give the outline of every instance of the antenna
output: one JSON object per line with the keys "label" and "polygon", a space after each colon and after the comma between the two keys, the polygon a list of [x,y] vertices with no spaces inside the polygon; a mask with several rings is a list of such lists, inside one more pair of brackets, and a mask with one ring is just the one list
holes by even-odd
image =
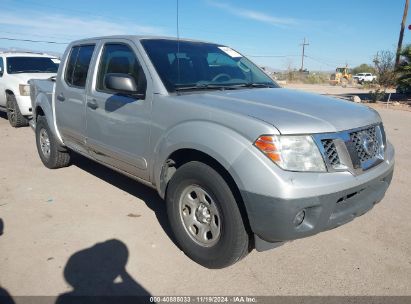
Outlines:
{"label": "antenna", "polygon": [[176,56],[177,62],[177,69],[178,83],[180,83],[180,60],[178,54],[179,56],[180,50],[180,43],[179,24],[179,0],[176,0],[176,22],[177,40],[177,52]]}

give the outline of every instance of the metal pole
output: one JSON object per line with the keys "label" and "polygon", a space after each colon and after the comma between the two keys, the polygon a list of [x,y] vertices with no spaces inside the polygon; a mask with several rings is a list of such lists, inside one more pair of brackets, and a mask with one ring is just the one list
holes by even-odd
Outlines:
{"label": "metal pole", "polygon": [[403,16],[402,20],[400,33],[398,43],[396,57],[395,62],[395,66],[398,67],[400,59],[400,55],[402,50],[402,45],[404,33],[405,25],[407,17],[408,10],[409,4],[409,0],[406,0],[404,9]]}
{"label": "metal pole", "polygon": [[304,38],[304,40],[302,44],[301,43],[302,47],[302,54],[301,67],[300,71],[302,72],[304,69],[304,64],[305,50],[305,46],[308,46],[309,44],[310,43],[306,43],[306,38]]}

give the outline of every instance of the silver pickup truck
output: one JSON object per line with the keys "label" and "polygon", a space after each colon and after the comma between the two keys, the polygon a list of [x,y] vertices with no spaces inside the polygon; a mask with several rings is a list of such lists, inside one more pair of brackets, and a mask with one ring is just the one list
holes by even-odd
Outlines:
{"label": "silver pickup truck", "polygon": [[159,195],[165,200],[170,224],[177,242],[182,250],[197,263],[209,268],[221,268],[233,264],[255,248],[259,251],[275,247],[287,241],[305,237],[339,226],[366,212],[382,199],[392,179],[394,163],[394,148],[387,140],[380,116],[373,109],[345,101],[281,88],[259,68],[240,53],[224,45],[198,41],[161,37],[129,36],[112,36],[75,41],[68,46],[55,79],[30,81],[33,116],[31,124],[35,131],[38,153],[45,166],[52,169],[68,166],[72,152],[76,152],[157,189]]}

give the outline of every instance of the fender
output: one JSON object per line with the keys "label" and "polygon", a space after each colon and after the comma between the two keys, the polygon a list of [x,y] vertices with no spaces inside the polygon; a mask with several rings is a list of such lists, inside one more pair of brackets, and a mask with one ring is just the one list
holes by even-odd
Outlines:
{"label": "fender", "polygon": [[[36,123],[38,115],[37,110],[39,107],[41,108],[47,121],[49,127],[53,135],[57,138],[60,143],[60,144],[65,145],[64,144],[61,137],[56,125],[55,120],[55,114],[54,107],[51,106],[54,105],[54,100],[51,103],[49,98],[46,93],[40,92],[39,92],[36,98],[35,102],[33,106],[33,118]],[[52,98],[54,99],[54,88],[53,87]]]}
{"label": "fender", "polygon": [[167,161],[172,153],[181,149],[193,149],[205,153],[220,163],[229,173],[233,178],[239,188],[243,188],[241,182],[232,165],[239,158],[241,154],[250,149],[252,145],[252,141],[246,138],[241,134],[225,126],[208,121],[187,121],[175,126],[162,136],[155,147],[152,162],[152,169],[151,176],[154,183],[160,196],[164,199],[167,183],[162,180],[163,170]]}

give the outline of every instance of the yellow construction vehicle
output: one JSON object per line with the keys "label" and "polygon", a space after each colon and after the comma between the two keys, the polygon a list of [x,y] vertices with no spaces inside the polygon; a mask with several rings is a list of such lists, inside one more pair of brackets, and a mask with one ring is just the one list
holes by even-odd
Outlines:
{"label": "yellow construction vehicle", "polygon": [[347,84],[352,82],[352,77],[351,70],[346,66],[344,67],[337,67],[335,73],[331,74],[330,80],[330,84],[333,85],[339,85],[346,86]]}

